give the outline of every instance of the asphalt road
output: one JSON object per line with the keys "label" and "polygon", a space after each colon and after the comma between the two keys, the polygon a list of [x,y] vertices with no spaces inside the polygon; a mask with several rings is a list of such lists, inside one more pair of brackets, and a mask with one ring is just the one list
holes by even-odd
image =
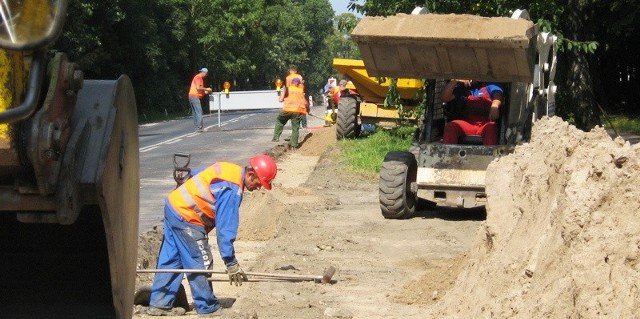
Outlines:
{"label": "asphalt road", "polygon": [[[217,113],[205,115],[204,121],[205,131],[201,133],[193,132],[193,121],[191,117],[156,123],[140,125],[139,130],[140,154],[140,217],[139,232],[143,233],[162,222],[164,196],[176,186],[173,176],[174,160],[174,153],[185,153],[191,155],[189,167],[193,169],[209,165],[217,161],[229,161],[244,165],[252,155],[265,152],[277,144],[271,141],[275,119],[279,110],[253,110],[222,113],[219,122]],[[310,127],[324,124],[321,120],[308,116]],[[321,106],[312,107],[312,113],[321,115],[323,111]],[[281,137],[281,141],[290,134],[290,126],[287,125]],[[180,161],[180,165],[185,163]]]}

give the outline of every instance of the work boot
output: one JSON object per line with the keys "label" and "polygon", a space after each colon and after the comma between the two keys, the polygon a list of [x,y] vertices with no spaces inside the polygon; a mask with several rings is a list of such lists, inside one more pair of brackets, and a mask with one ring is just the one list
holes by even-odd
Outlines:
{"label": "work boot", "polygon": [[273,137],[271,141],[274,142],[279,142],[279,139],[275,137]]}
{"label": "work boot", "polygon": [[180,307],[176,307],[168,309],[164,309],[151,306],[147,309],[147,314],[153,316],[180,316],[185,314],[186,310],[185,309]]}
{"label": "work boot", "polygon": [[226,314],[226,310],[222,307],[220,307],[215,311],[210,313],[202,314],[198,314],[198,318],[214,318],[224,316],[222,315]]}

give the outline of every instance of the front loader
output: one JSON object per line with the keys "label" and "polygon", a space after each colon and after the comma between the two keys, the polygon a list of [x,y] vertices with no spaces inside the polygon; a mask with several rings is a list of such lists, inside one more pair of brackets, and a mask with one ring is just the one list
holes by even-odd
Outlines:
{"label": "front loader", "polygon": [[139,170],[137,116],[135,98],[131,82],[125,75],[115,80],[84,80],[82,71],[62,53],[50,53],[46,50],[60,34],[66,12],[67,0],[26,0],[22,1],[3,1],[0,8],[0,159],[0,283],[0,318],[131,318],[136,270],[139,202]]}
{"label": "front loader", "polygon": [[[424,116],[415,134],[411,150],[390,152],[386,156],[381,168],[379,184],[379,197],[382,214],[385,218],[407,218],[412,216],[421,202],[450,207],[468,208],[486,205],[485,182],[486,167],[496,158],[511,153],[516,145],[529,141],[532,123],[543,116],[552,116],[555,110],[555,36],[540,31],[538,26],[531,22],[526,11],[517,9],[511,17],[484,17],[460,14],[400,14],[388,17],[364,17],[350,35],[357,43],[368,74],[375,77],[426,79],[426,102]],[[442,144],[444,125],[455,118],[450,105],[440,102],[438,96],[449,79],[465,79],[497,83],[506,92],[498,121],[498,145],[484,146],[480,136],[465,136],[455,144]],[[413,10],[421,13],[425,10]]]}

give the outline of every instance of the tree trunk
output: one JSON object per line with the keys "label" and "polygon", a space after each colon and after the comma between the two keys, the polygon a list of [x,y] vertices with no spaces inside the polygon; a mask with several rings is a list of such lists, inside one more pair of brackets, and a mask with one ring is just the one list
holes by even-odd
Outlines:
{"label": "tree trunk", "polygon": [[[595,98],[592,74],[596,74],[591,69],[595,63],[593,59],[590,59],[590,54],[581,51],[574,47],[572,50],[566,50],[561,56],[562,62],[567,63],[563,66],[566,71],[566,78],[564,82],[564,87],[559,87],[566,93],[564,106],[569,112],[573,112],[576,127],[585,131],[591,130],[593,127],[601,124],[599,112]],[[568,4],[567,16],[563,23],[562,30],[565,37],[575,41],[589,41],[594,39],[584,37],[589,31],[589,21],[592,16],[591,11],[586,4],[580,4],[580,0],[569,0]]]}

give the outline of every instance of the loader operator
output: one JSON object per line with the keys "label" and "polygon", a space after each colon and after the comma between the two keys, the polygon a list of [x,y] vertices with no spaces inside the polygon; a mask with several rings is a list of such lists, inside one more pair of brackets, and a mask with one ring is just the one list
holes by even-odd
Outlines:
{"label": "loader operator", "polygon": [[[192,177],[165,197],[164,222],[164,236],[158,259],[157,269],[204,269],[211,270],[213,262],[207,235],[212,229],[216,227],[216,237],[220,255],[226,267],[230,282],[239,285],[247,279],[236,258],[233,244],[236,239],[239,222],[239,209],[245,187],[248,191],[258,190],[262,187],[268,190],[272,188],[271,183],[277,172],[277,165],[269,155],[256,155],[249,160],[249,165],[245,167],[230,162],[218,162],[208,167],[192,171]],[[147,314],[155,316],[183,315],[187,310],[179,307],[172,308],[183,277],[182,273],[156,273],[153,284]],[[185,275],[189,282],[197,313],[204,317],[220,316],[222,312],[221,306],[213,291],[212,284],[208,280],[209,274],[199,274],[189,273]]]}
{"label": "loader operator", "polygon": [[455,103],[456,107],[461,114],[462,118],[450,121],[445,126],[443,134],[443,144],[458,144],[461,136],[478,135],[482,137],[483,145],[496,145],[498,141],[496,121],[499,117],[504,94],[502,88],[494,84],[487,84],[470,80],[451,79],[445,86],[440,95],[441,101],[446,103],[451,102]]}

